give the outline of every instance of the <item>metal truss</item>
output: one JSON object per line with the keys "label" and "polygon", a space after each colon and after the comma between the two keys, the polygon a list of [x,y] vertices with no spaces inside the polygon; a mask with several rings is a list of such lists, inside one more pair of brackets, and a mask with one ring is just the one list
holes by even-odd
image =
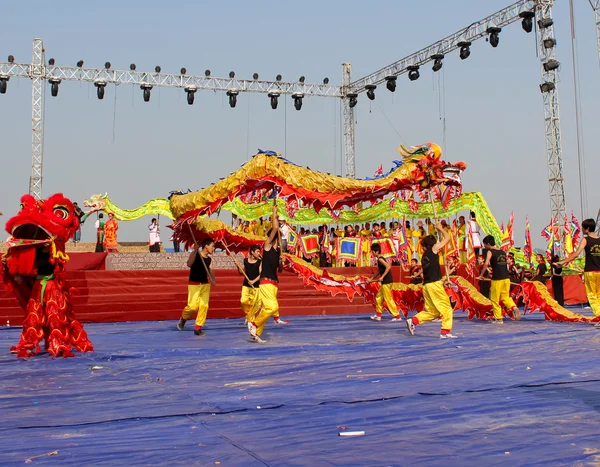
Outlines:
{"label": "metal truss", "polygon": [[355,125],[354,106],[351,102],[352,93],[350,92],[351,72],[351,63],[344,63],[342,66],[342,86],[341,90],[343,95],[342,103],[343,125],[343,142],[344,158],[346,165],[346,177],[355,178]]}
{"label": "metal truss", "polygon": [[32,81],[32,170],[30,180],[29,193],[37,199],[41,199],[42,195],[43,146],[44,114],[44,73],[43,69],[44,57],[43,45],[41,39],[34,39],[33,43],[32,62],[30,69],[30,77]]}
{"label": "metal truss", "polygon": [[599,58],[600,60],[600,0],[588,0],[595,14],[596,29],[597,37],[597,43]]}

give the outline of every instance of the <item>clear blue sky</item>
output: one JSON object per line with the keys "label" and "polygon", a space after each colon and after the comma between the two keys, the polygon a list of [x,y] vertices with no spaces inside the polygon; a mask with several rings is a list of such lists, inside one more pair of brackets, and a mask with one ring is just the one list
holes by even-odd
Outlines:
{"label": "clear blue sky", "polygon": [[[510,4],[501,0],[478,0],[399,2],[319,1],[289,2],[260,0],[253,2],[134,2],[26,1],[3,1],[3,26],[0,30],[0,58],[13,54],[18,62],[30,63],[32,37],[44,38],[47,59],[53,57],[59,65],[74,65],[81,58],[87,67],[100,67],[109,60],[114,68],[125,69],[134,61],[139,70],[152,70],[159,64],[164,71],[177,72],[184,65],[190,74],[202,74],[207,67],[216,76],[226,76],[232,69],[238,77],[251,77],[254,71],[271,80],[279,73],[291,81],[304,74],[309,82],[320,82],[326,76],[334,83],[340,83],[341,62],[352,62],[354,78],[368,74]],[[165,197],[172,189],[199,189],[237,169],[257,148],[278,150],[297,163],[322,171],[340,171],[339,104],[334,99],[306,98],[301,112],[294,111],[291,99],[273,112],[266,95],[240,95],[236,109],[230,109],[224,95],[210,92],[197,93],[195,105],[188,107],[183,90],[153,90],[150,104],[143,102],[140,88],[108,86],[104,101],[97,100],[93,84],[62,83],[58,98],[47,97],[45,135],[44,196],[60,191],[77,201],[94,193],[107,192],[120,207],[133,208],[153,197]],[[501,32],[500,46],[495,50],[483,40],[473,44],[471,58],[462,62],[455,53],[445,59],[443,74],[447,140],[444,156],[449,161],[465,160],[469,167],[463,177],[465,191],[482,191],[497,219],[506,221],[514,208],[518,244],[522,244],[525,214],[530,216],[535,246],[543,246],[538,234],[550,217],[539,66],[534,34],[526,35],[518,22]],[[357,107],[356,164],[358,177],[370,176],[380,164],[388,169],[400,143],[419,144],[430,140],[443,144],[438,77],[427,67],[415,83],[401,76],[395,95],[380,87],[372,104],[362,95]],[[3,177],[0,183],[0,207],[5,219],[16,212],[19,196],[27,191],[31,162],[31,81],[11,79],[7,95],[0,96]],[[600,167],[596,146],[599,69],[593,12],[586,0],[575,0],[589,200],[588,214],[595,218],[600,185],[594,181]],[[554,11],[559,60],[562,64],[560,95],[567,204],[579,214],[579,200],[568,2],[560,1]],[[148,220],[121,225],[120,240],[146,240]],[[84,228],[84,240],[93,240],[92,222]],[[113,114],[116,118],[113,142]]]}

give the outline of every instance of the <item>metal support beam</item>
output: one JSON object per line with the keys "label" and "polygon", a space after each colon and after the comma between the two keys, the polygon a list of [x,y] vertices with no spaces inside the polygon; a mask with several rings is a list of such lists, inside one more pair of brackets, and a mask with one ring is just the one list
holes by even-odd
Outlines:
{"label": "metal support beam", "polygon": [[[548,170],[549,174],[549,188],[551,215],[551,219],[557,219],[561,226],[566,214],[566,206],[564,186],[562,150],[558,90],[558,68],[559,64],[556,60],[556,42],[552,18],[552,7],[555,0],[536,0],[536,19],[538,23],[538,40],[541,65],[542,84],[540,86],[542,93],[543,101]],[[561,233],[560,246],[564,253],[564,229],[559,229]]]}
{"label": "metal support beam", "polygon": [[600,59],[600,0],[589,0],[589,2],[595,14],[596,31],[597,37],[597,45],[599,57],[599,61]]}
{"label": "metal support beam", "polygon": [[351,69],[351,63],[344,63],[342,66],[342,89],[341,87],[342,99],[343,127],[343,142],[344,158],[346,165],[346,177],[355,178],[355,122],[354,109],[350,103],[350,95]]}
{"label": "metal support beam", "polygon": [[44,97],[44,77],[45,73],[43,44],[41,39],[33,39],[32,61],[29,71],[29,76],[32,81],[32,168],[30,180],[29,192],[35,199],[42,199],[42,179],[43,161]]}

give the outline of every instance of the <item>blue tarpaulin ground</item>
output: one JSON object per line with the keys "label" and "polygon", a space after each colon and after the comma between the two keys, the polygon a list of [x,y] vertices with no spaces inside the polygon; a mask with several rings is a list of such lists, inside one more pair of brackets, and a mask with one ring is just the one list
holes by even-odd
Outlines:
{"label": "blue tarpaulin ground", "polygon": [[[97,352],[63,360],[44,355],[21,361],[7,351],[18,340],[19,328],[0,329],[0,465],[22,465],[28,458],[35,465],[216,465],[271,466],[498,465],[598,465],[600,461],[600,332],[589,325],[545,322],[541,315],[527,316],[520,322],[508,322],[501,326],[459,318],[455,320],[456,340],[439,340],[439,322],[419,326],[415,337],[409,336],[403,323],[373,322],[365,314],[328,317],[291,317],[289,326],[267,325],[265,345],[248,343],[244,326],[238,320],[208,320],[205,337],[194,336],[191,328],[178,333],[173,322],[144,322],[86,325]],[[366,431],[363,437],[339,437],[339,431]],[[37,457],[55,451],[57,455]]]}

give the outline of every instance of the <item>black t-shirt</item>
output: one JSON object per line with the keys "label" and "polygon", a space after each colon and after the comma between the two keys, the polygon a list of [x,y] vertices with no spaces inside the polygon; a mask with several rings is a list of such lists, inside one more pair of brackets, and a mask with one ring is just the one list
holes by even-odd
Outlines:
{"label": "black t-shirt", "polygon": [[[419,275],[421,267],[419,266],[414,266],[410,268],[410,275],[412,276]],[[421,277],[411,277],[411,279],[410,283],[413,284],[421,284],[423,280],[422,279]]]}
{"label": "black t-shirt", "polygon": [[421,261],[423,272],[423,283],[426,284],[438,281],[442,279],[442,275],[439,260],[439,256],[436,252],[435,254],[432,249],[429,249],[424,252],[422,256]]}
{"label": "black t-shirt", "polygon": [[[191,283],[196,283],[205,284],[209,283],[206,269],[210,267],[211,261],[211,257],[204,258],[200,258],[200,253],[196,251],[196,257],[194,262],[190,268],[189,281]],[[205,268],[201,260],[204,259]]]}
{"label": "black t-shirt", "polygon": [[263,253],[261,279],[268,279],[272,281],[278,282],[278,275],[277,275],[279,264],[280,252],[273,247],[269,250],[264,250]]}
{"label": "black t-shirt", "polygon": [[600,238],[593,238],[589,236],[585,236],[586,241],[585,252],[585,265],[584,272],[600,271]]}
{"label": "black t-shirt", "polygon": [[543,276],[546,274],[547,270],[546,264],[544,263],[539,263],[537,269],[537,276]]}
{"label": "black t-shirt", "polygon": [[[386,259],[380,258],[378,260],[378,270],[380,278],[382,277],[385,272],[386,268],[386,266],[383,262],[387,263]],[[393,279],[391,269],[386,276],[382,278],[382,284],[389,284],[393,283]]]}
{"label": "black t-shirt", "polygon": [[257,260],[254,264],[249,262],[248,258],[245,258],[243,263],[245,272],[248,279],[244,278],[243,286],[245,287],[258,288],[259,284],[258,281],[250,285],[247,280],[253,280],[259,276],[260,272],[260,267],[261,261]]}
{"label": "black t-shirt", "polygon": [[492,256],[490,262],[492,269],[492,280],[500,280],[509,279],[509,274],[507,262],[507,257],[506,253],[502,250],[498,249],[490,249]]}

